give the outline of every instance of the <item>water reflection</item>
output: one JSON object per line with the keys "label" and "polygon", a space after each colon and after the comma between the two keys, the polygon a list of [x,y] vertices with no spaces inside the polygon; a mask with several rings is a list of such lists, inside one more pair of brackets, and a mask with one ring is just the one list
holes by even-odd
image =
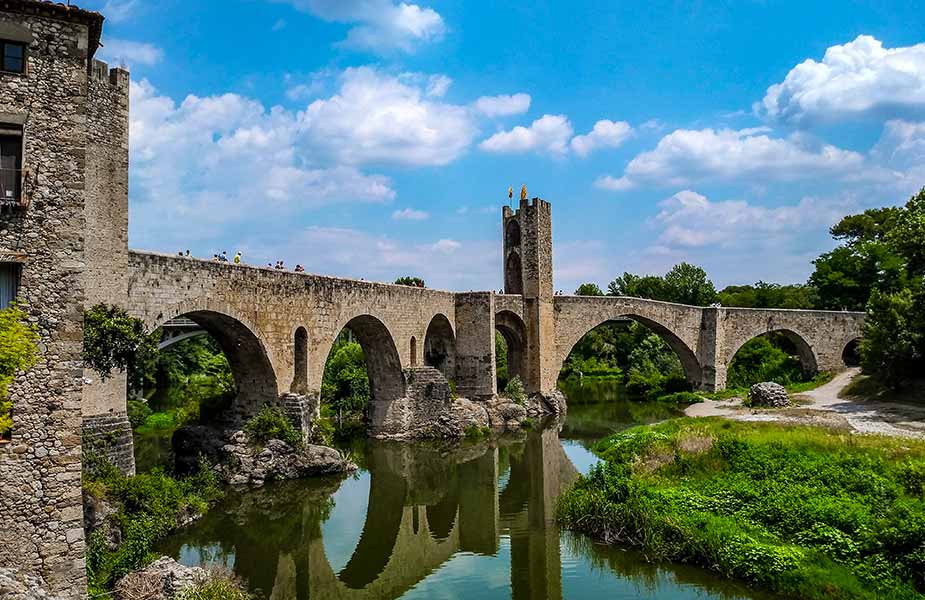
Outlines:
{"label": "water reflection", "polygon": [[[516,437],[460,446],[366,442],[361,460],[364,469],[354,478],[313,480],[272,484],[260,490],[233,494],[199,523],[169,539],[161,549],[188,564],[223,564],[248,583],[249,588],[272,600],[319,598],[562,598],[616,593],[618,597],[640,597],[651,591],[650,597],[697,598],[725,596],[733,588],[694,569],[687,582],[662,569],[642,564],[640,558],[560,533],[554,522],[556,497],[579,476],[560,440],[556,426]],[[653,572],[660,585],[651,586]]]}

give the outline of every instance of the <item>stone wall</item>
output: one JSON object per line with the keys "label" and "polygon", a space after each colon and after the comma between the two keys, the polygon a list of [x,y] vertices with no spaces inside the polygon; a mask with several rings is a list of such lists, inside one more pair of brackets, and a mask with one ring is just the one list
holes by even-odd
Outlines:
{"label": "stone wall", "polygon": [[51,591],[65,598],[85,598],[84,541],[80,484],[81,472],[82,329],[81,322],[86,293],[82,274],[86,266],[84,238],[88,95],[87,78],[88,58],[98,43],[101,17],[59,5],[24,1],[6,1],[0,11],[0,26],[6,39],[21,34],[28,45],[25,74],[0,73],[0,120],[6,127],[23,127],[23,191],[29,207],[0,213],[0,255],[4,261],[15,260],[23,265],[19,301],[41,334],[37,366],[16,378],[10,393],[14,404],[12,442],[0,445],[0,512],[3,516],[3,542],[0,546],[0,565],[42,578]]}

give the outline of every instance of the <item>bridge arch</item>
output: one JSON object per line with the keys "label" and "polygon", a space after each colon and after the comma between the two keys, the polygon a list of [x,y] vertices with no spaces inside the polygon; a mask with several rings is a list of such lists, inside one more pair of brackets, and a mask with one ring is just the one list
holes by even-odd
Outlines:
{"label": "bridge arch", "polygon": [[[378,318],[369,314],[362,314],[352,318],[337,331],[338,336],[343,329],[350,330],[359,344],[363,348],[370,387],[371,400],[375,402],[391,401],[404,397],[405,388],[401,362],[398,350],[389,328]],[[326,350],[328,354],[335,340],[333,339],[328,342]]]}
{"label": "bridge arch", "polygon": [[730,365],[738,352],[744,345],[750,341],[759,337],[768,336],[772,334],[779,334],[786,338],[794,347],[800,360],[801,366],[805,375],[813,375],[817,373],[819,369],[817,356],[813,349],[812,345],[808,342],[806,336],[793,329],[785,328],[781,327],[772,329],[749,336],[739,340],[730,349],[726,362],[726,368]]}
{"label": "bridge arch", "polygon": [[437,313],[431,320],[427,328],[424,339],[424,365],[433,367],[439,370],[448,380],[455,379],[456,373],[456,339],[454,330],[448,318],[443,313]]}
{"label": "bridge arch", "polygon": [[624,312],[620,311],[611,316],[594,321],[592,326],[588,327],[586,322],[584,327],[572,329],[571,335],[559,349],[559,355],[556,361],[557,374],[574,348],[583,337],[598,327],[612,321],[623,320],[631,320],[641,324],[664,340],[677,356],[681,364],[688,382],[695,388],[699,387],[703,380],[703,369],[694,350],[669,327],[658,320],[635,312]]}
{"label": "bridge arch", "polygon": [[857,367],[861,365],[860,346],[861,337],[855,337],[844,344],[841,354],[842,361],[846,367]]}
{"label": "bridge arch", "polygon": [[525,324],[520,316],[510,310],[502,310],[495,314],[495,327],[498,333],[503,337],[507,347],[507,358],[508,378],[512,379],[517,376],[524,380],[526,375],[526,354],[527,336]]}
{"label": "bridge arch", "polygon": [[263,405],[277,403],[280,393],[272,356],[257,329],[242,315],[229,306],[211,302],[207,303],[183,303],[161,313],[147,325],[156,330],[162,324],[179,317],[191,320],[215,340],[229,362],[237,391],[230,410],[225,417],[231,423],[243,422],[255,414]]}

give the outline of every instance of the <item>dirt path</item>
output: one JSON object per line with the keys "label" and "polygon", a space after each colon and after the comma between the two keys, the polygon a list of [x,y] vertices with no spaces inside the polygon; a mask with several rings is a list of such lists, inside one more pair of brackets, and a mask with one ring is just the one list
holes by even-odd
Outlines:
{"label": "dirt path", "polygon": [[782,409],[751,409],[742,406],[742,398],[718,401],[710,400],[689,407],[684,414],[693,417],[717,416],[746,421],[771,421],[819,425],[841,428],[860,433],[872,433],[925,439],[925,403],[913,404],[873,400],[860,400],[840,397],[840,393],[859,373],[859,369],[850,369],[839,374],[830,382],[812,391],[794,395],[799,405]]}

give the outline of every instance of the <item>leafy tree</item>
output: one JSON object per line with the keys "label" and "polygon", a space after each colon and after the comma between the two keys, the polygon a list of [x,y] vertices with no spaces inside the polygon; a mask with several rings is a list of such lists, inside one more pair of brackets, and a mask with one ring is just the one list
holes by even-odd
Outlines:
{"label": "leafy tree", "polygon": [[371,397],[364,353],[360,344],[347,340],[345,336],[340,336],[334,345],[325,366],[321,390],[322,402],[332,407],[342,419],[344,414],[353,415],[361,414]]}
{"label": "leafy tree", "polygon": [[579,296],[604,296],[604,294],[600,287],[595,283],[583,283],[576,290],[575,294]]}
{"label": "leafy tree", "polygon": [[143,355],[156,352],[156,341],[148,334],[142,321],[131,316],[122,308],[110,305],[98,304],[85,313],[83,326],[84,332],[84,347],[82,356],[85,364],[96,372],[104,381],[110,377],[114,368],[124,372],[130,369],[135,362],[140,360]]}
{"label": "leafy tree", "polygon": [[663,277],[669,301],[696,306],[706,306],[716,301],[716,290],[703,268],[685,262],[675,266]]}
{"label": "leafy tree", "polygon": [[640,276],[625,272],[623,276],[615,278],[608,286],[608,295],[615,296],[625,296],[658,300],[667,300],[667,296],[663,279],[658,276]]}
{"label": "leafy tree", "polygon": [[0,311],[0,438],[7,437],[12,427],[12,403],[8,399],[9,388],[18,372],[26,370],[34,366],[37,360],[37,346],[39,338],[37,327],[26,323],[27,315],[20,309],[14,305]]}
{"label": "leafy tree", "polygon": [[816,289],[811,286],[799,284],[791,285],[781,285],[760,281],[753,285],[728,286],[718,293],[717,300],[723,307],[761,308],[811,309],[816,307],[818,301]]}
{"label": "leafy tree", "polygon": [[403,285],[412,287],[425,288],[425,283],[423,279],[419,277],[413,276],[404,276],[396,279],[394,283],[399,285]]}
{"label": "leafy tree", "polygon": [[921,374],[925,344],[925,307],[921,297],[916,298],[909,288],[893,294],[884,294],[874,289],[868,305],[861,347],[862,365],[864,370],[883,385],[898,389],[906,380]]}
{"label": "leafy tree", "polygon": [[898,211],[896,215],[891,221],[892,227],[886,231],[885,236],[886,241],[890,248],[905,260],[908,276],[916,278],[917,284],[921,285],[921,279],[925,274],[925,187],[918,194],[910,199],[903,209],[893,209]]}
{"label": "leafy tree", "polygon": [[716,300],[716,289],[703,269],[688,263],[682,263],[673,267],[664,277],[654,276],[639,276],[627,272],[613,280],[608,287],[608,294],[614,296],[627,296],[702,306],[707,306]]}
{"label": "leafy tree", "polygon": [[504,338],[500,333],[496,332],[495,337],[496,367],[496,377],[499,389],[503,389],[507,383],[509,374],[508,369],[507,355],[508,351],[507,344]]}

